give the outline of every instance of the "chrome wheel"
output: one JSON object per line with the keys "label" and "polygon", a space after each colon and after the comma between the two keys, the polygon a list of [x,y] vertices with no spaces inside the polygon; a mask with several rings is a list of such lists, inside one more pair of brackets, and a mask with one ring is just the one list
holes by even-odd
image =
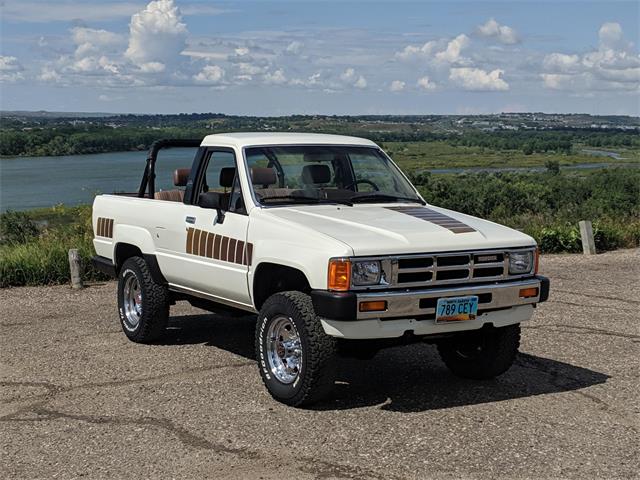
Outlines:
{"label": "chrome wheel", "polygon": [[138,327],[142,313],[142,294],[139,281],[137,277],[133,271],[129,270],[125,274],[124,280],[123,297],[124,314],[125,318],[124,325],[127,330],[133,331]]}
{"label": "chrome wheel", "polygon": [[298,376],[302,365],[302,349],[300,337],[294,324],[290,318],[281,316],[275,318],[271,323],[268,330],[266,340],[267,359],[271,373],[281,382],[285,384],[289,384],[294,382]]}

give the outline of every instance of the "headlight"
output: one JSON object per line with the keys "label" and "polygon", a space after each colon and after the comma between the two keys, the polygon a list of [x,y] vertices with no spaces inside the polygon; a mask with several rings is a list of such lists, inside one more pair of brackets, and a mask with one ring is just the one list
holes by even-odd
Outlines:
{"label": "headlight", "polygon": [[352,275],[351,277],[353,286],[375,285],[380,283],[381,275],[381,267],[379,261],[361,261],[352,263]]}
{"label": "headlight", "polygon": [[533,267],[533,251],[527,251],[525,252],[511,252],[509,255],[509,273],[514,275],[530,273]]}

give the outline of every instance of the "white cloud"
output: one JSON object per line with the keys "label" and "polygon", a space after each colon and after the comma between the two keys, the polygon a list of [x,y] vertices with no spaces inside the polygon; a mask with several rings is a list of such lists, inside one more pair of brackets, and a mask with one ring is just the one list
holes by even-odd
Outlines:
{"label": "white cloud", "polygon": [[623,36],[623,32],[620,24],[612,22],[605,22],[599,30],[599,35],[600,45],[605,48],[609,48],[611,49],[619,47]]}
{"label": "white cloud", "polygon": [[185,48],[188,31],[186,25],[182,21],[181,13],[172,0],[156,0],[150,2],[144,10],[134,14],[131,18],[129,44],[125,56],[133,62],[141,63],[156,62],[172,65],[180,61],[179,55]]}
{"label": "white cloud", "polygon": [[392,92],[399,92],[404,90],[406,83],[403,81],[397,80],[395,80],[391,82],[389,89]]}
{"label": "white cloud", "polygon": [[76,57],[83,57],[88,55],[101,54],[116,51],[126,43],[126,39],[120,35],[112,32],[100,29],[94,29],[83,27],[76,27],[71,30],[72,34],[72,38],[77,47],[75,53]]}
{"label": "white cloud", "polygon": [[581,66],[580,56],[576,55],[571,55],[559,53],[553,53],[546,56],[543,61],[543,68],[549,71],[559,72],[564,73],[578,70]]}
{"label": "white cloud", "polygon": [[542,73],[541,77],[543,80],[544,86],[550,89],[559,90],[569,87],[574,84],[574,76],[566,74],[546,74]]}
{"label": "white cloud", "polygon": [[509,89],[508,83],[501,78],[504,73],[504,70],[496,69],[490,72],[477,68],[472,68],[464,67],[462,68],[452,68],[449,77],[451,81],[460,86],[466,90],[479,91],[505,91]]}
{"label": "white cloud", "polygon": [[354,82],[356,78],[356,74],[355,69],[351,68],[347,68],[341,75],[340,78],[345,82],[350,83]]}
{"label": "white cloud", "polygon": [[618,90],[635,91],[640,91],[640,56],[634,51],[631,43],[624,41],[622,28],[619,24],[609,22],[602,25],[598,32],[599,40],[598,50],[593,50],[580,55],[576,54],[553,53],[546,55],[543,61],[541,77],[544,86],[549,89],[571,91],[576,94],[583,94],[597,90],[606,91]]}
{"label": "white cloud", "polygon": [[304,79],[296,78],[291,80],[289,84],[296,86],[301,86],[309,88],[315,88],[324,87],[329,83],[322,72],[316,72]]}
{"label": "white cloud", "polygon": [[450,40],[445,39],[441,39],[429,41],[421,46],[408,45],[401,51],[396,53],[395,57],[401,60],[410,60],[423,59],[429,61],[435,61],[441,63],[468,63],[468,60],[464,58],[461,54],[464,49],[468,48],[470,44],[470,39],[466,34],[461,34]]}
{"label": "white cloud", "polygon": [[0,81],[5,82],[13,82],[21,80],[25,77],[22,72],[24,68],[20,63],[16,57],[12,56],[0,56]]}
{"label": "white cloud", "polygon": [[38,77],[39,80],[46,83],[56,83],[60,81],[61,77],[59,73],[54,69],[48,66],[44,66],[41,71],[40,75]]}
{"label": "white cloud", "polygon": [[438,61],[450,63],[455,63],[461,60],[461,51],[465,48],[470,44],[469,38],[464,34],[460,34],[455,38],[448,43],[445,50],[437,53],[435,57]]}
{"label": "white cloud", "polygon": [[160,73],[166,71],[166,64],[159,62],[148,62],[140,65],[139,70],[143,73]]}
{"label": "white cloud", "polygon": [[481,36],[494,39],[504,44],[510,45],[519,43],[519,38],[515,30],[508,26],[499,24],[494,18],[490,18],[487,22],[477,27],[477,33]]}
{"label": "white cloud", "polygon": [[359,89],[364,89],[367,87],[368,83],[366,79],[361,75],[362,76],[359,76],[357,81],[355,82],[354,87],[358,88]]}
{"label": "white cloud", "polygon": [[411,60],[417,58],[428,58],[432,57],[436,50],[441,46],[443,42],[433,41],[429,41],[421,46],[417,46],[409,45],[405,47],[402,51],[395,54],[398,59],[405,60]]}
{"label": "white cloud", "polygon": [[19,71],[23,69],[22,65],[19,63],[17,58],[13,56],[0,56],[0,72],[6,72]]}
{"label": "white cloud", "polygon": [[354,87],[359,89],[363,89],[367,87],[368,83],[364,76],[360,75],[356,72],[354,68],[348,68],[340,75],[340,79],[346,84]]}
{"label": "white cloud", "polygon": [[242,62],[237,64],[238,72],[243,75],[247,75],[251,76],[263,73],[267,70],[265,66],[261,66],[246,62]]}
{"label": "white cloud", "polygon": [[298,41],[291,41],[287,46],[285,50],[286,53],[290,54],[295,55],[299,54],[303,47],[302,43]]}
{"label": "white cloud", "polygon": [[207,65],[197,74],[192,77],[196,83],[202,84],[206,84],[211,85],[220,83],[223,79],[225,75],[225,70],[217,65]]}
{"label": "white cloud", "polygon": [[437,87],[435,83],[427,76],[425,76],[420,78],[417,82],[417,86],[423,90],[427,91],[431,91],[435,89]]}
{"label": "white cloud", "polygon": [[273,72],[268,72],[263,76],[265,83],[269,84],[280,85],[287,83],[287,79],[282,69],[279,69]]}

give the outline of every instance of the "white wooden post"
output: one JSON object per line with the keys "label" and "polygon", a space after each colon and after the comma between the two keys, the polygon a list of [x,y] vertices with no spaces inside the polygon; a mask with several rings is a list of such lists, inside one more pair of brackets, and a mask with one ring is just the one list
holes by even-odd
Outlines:
{"label": "white wooden post", "polygon": [[583,250],[584,255],[595,255],[596,253],[595,243],[593,233],[592,225],[591,221],[580,221],[579,224]]}
{"label": "white wooden post", "polygon": [[79,253],[77,249],[69,249],[68,255],[70,270],[71,285],[73,289],[83,289],[83,282],[81,276],[81,261]]}

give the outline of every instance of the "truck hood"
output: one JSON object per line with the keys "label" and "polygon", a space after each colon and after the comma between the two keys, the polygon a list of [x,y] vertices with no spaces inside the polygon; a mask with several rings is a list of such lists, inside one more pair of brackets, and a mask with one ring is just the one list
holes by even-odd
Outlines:
{"label": "truck hood", "polygon": [[527,235],[507,227],[475,217],[430,205],[423,207],[417,204],[360,204],[352,207],[339,205],[312,205],[271,208],[267,210],[269,214],[291,223],[300,225],[320,232],[350,246],[353,250],[355,256],[370,256],[392,254],[400,254],[516,247],[535,245],[535,241]]}

